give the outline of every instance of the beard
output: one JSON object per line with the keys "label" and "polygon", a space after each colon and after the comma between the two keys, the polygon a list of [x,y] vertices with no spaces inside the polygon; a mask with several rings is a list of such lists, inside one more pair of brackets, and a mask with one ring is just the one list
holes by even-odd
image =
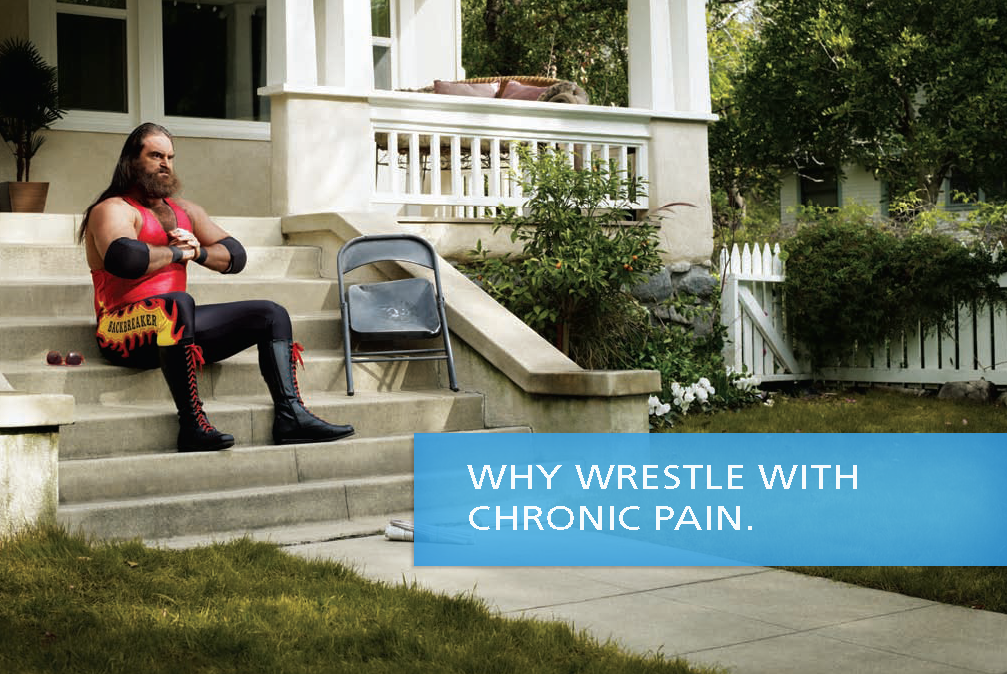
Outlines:
{"label": "beard", "polygon": [[138,169],[136,183],[149,199],[161,199],[173,196],[179,190],[181,186],[180,182],[176,174],[172,171],[159,171],[149,172]]}

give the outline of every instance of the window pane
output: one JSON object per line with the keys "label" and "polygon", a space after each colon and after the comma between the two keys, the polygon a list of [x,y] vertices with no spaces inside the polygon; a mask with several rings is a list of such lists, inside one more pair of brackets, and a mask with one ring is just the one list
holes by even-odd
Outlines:
{"label": "window pane", "polygon": [[800,179],[801,199],[802,205],[808,206],[813,205],[825,208],[838,208],[839,202],[837,172],[833,169],[819,168],[804,169]]}
{"label": "window pane", "polygon": [[378,89],[390,90],[392,88],[391,75],[391,51],[390,47],[384,46],[373,46],[373,57],[375,88]]}
{"label": "window pane", "polygon": [[165,114],[172,116],[269,121],[268,99],[261,99],[255,91],[265,84],[266,58],[266,0],[230,4],[162,0]]}
{"label": "window pane", "polygon": [[978,199],[979,193],[979,188],[976,182],[971,176],[964,172],[956,171],[952,171],[950,178],[950,192],[949,196],[951,204],[966,204],[974,202]]}
{"label": "window pane", "polygon": [[391,30],[389,0],[371,0],[371,11],[372,35],[379,37],[391,37]]}
{"label": "window pane", "polygon": [[57,0],[60,4],[83,5],[91,7],[96,7],[120,9],[126,9],[126,0]]}
{"label": "window pane", "polygon": [[59,94],[60,104],[63,108],[115,112],[127,112],[126,42],[126,20],[61,13],[57,13],[57,55]]}

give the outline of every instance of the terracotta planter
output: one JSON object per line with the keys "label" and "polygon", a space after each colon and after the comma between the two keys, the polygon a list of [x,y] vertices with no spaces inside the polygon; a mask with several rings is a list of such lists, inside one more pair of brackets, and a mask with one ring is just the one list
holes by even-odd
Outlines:
{"label": "terracotta planter", "polygon": [[49,184],[48,182],[9,182],[7,185],[11,212],[18,212],[39,213],[44,212]]}

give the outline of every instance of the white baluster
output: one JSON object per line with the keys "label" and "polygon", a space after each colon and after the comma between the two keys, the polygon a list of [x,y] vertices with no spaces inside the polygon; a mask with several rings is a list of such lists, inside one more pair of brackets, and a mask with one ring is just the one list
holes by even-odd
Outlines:
{"label": "white baluster", "polygon": [[430,135],[430,146],[429,157],[431,176],[431,194],[438,197],[442,195],[441,174],[441,157],[440,134],[435,133]]}

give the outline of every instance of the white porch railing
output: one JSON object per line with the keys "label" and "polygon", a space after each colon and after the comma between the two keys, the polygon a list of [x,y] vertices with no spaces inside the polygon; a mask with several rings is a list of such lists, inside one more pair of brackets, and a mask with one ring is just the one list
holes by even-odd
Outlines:
{"label": "white porch railing", "polygon": [[[957,307],[953,334],[916,330],[898,339],[871,349],[853,349],[849,360],[813,374],[821,380],[913,384],[934,384],[983,378],[997,385],[1007,384],[1007,302],[980,310],[964,305]],[[727,327],[728,341],[724,353],[727,364],[737,370],[746,369],[766,381],[812,379],[812,369],[800,356],[800,348],[787,332],[785,299],[782,292],[785,270],[778,244],[772,249],[767,245],[750,247],[746,244],[742,249],[735,245],[730,253],[725,249],[721,250],[720,265],[723,274],[722,323]],[[1006,275],[1000,279],[1001,286],[1007,287]]]}
{"label": "white porch railing", "polygon": [[[498,205],[519,207],[525,204],[518,180],[518,146],[525,145],[534,153],[549,147],[568,154],[572,166],[584,166],[588,157],[606,162],[614,160],[618,170],[631,178],[648,180],[649,117],[637,111],[601,107],[418,94],[390,94],[370,98],[376,175],[371,203],[405,207],[406,214],[469,217],[493,214]],[[645,196],[636,203],[638,209],[649,207]]]}

